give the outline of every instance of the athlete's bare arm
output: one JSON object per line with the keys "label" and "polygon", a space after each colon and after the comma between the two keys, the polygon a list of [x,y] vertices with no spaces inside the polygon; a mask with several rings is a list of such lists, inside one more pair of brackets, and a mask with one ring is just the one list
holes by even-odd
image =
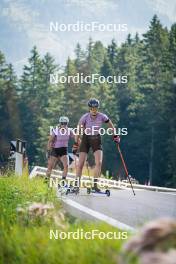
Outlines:
{"label": "athlete's bare arm", "polygon": [[80,137],[81,129],[81,125],[82,124],[78,123],[77,128],[77,135],[75,135],[75,142],[79,144],[80,142]]}
{"label": "athlete's bare arm", "polygon": [[107,123],[110,129],[111,127],[113,130],[114,131],[115,131],[115,127],[111,120],[110,119],[108,123]]}
{"label": "athlete's bare arm", "polygon": [[51,150],[52,149],[52,145],[54,141],[55,137],[54,135],[50,135],[48,141],[47,146],[47,150]]}
{"label": "athlete's bare arm", "polygon": [[113,124],[111,120],[110,119],[108,123],[109,127],[109,128],[113,129],[113,141],[118,144],[120,143],[120,138],[116,133],[116,129]]}

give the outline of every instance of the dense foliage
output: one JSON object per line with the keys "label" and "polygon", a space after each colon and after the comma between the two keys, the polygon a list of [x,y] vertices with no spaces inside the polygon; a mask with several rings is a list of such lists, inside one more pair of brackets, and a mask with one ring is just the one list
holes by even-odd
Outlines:
{"label": "dense foliage", "polygon": [[[14,73],[12,65],[8,65],[5,60],[4,55],[0,53],[0,128],[0,144],[2,148],[2,153],[6,152],[9,141],[18,137],[24,138],[28,143],[28,155],[31,164],[45,165],[44,153],[50,125],[57,125],[59,115],[68,115],[71,127],[75,127],[81,115],[87,111],[86,101],[91,97],[97,97],[101,102],[101,111],[107,113],[117,127],[128,127],[128,136],[122,136],[121,145],[131,174],[142,183],[149,182],[157,185],[176,186],[176,85],[173,81],[176,74],[176,23],[169,30],[162,26],[158,18],[154,16],[147,31],[141,40],[137,33],[135,37],[128,35],[126,42],[118,47],[114,39],[107,48],[99,41],[94,42],[90,39],[86,50],[82,50],[79,43],[75,50],[75,59],[68,58],[65,68],[56,65],[54,58],[47,53],[42,59],[35,46],[32,50],[28,63],[24,67],[22,76],[18,79]],[[58,83],[54,85],[50,83],[50,74],[57,70],[62,75],[68,76],[83,72],[84,76],[97,73],[106,77],[110,75],[128,75],[128,83],[110,83],[78,84],[73,83],[67,84]],[[123,178],[123,171],[115,147],[110,136],[103,136],[104,153],[103,172],[107,170],[116,178],[119,174]]]}
{"label": "dense foliage", "polygon": [[[42,179],[36,178],[32,180],[26,177],[16,177],[12,174],[11,177],[0,177],[0,208],[1,212],[0,217],[0,263],[17,264],[25,263],[30,264],[36,263],[59,264],[63,263],[66,264],[76,263],[80,264],[85,263],[111,263],[117,263],[117,259],[120,254],[120,251],[126,239],[99,239],[97,236],[93,239],[75,239],[71,238],[61,239],[55,239],[54,236],[50,240],[50,230],[59,234],[62,232],[68,233],[82,231],[85,233],[94,230],[105,233],[112,232],[116,232],[118,238],[124,232],[105,223],[97,223],[78,220],[66,214],[62,207],[54,190],[48,190],[47,186]],[[53,209],[42,212],[42,205],[49,206],[54,205]],[[130,233],[126,232],[125,237],[130,237]],[[37,203],[40,207],[36,209]]]}

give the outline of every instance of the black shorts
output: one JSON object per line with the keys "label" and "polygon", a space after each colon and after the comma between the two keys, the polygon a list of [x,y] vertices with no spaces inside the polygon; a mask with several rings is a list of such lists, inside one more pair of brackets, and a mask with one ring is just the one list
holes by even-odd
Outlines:
{"label": "black shorts", "polygon": [[83,152],[88,153],[90,148],[91,147],[93,151],[94,152],[98,150],[102,150],[101,136],[99,134],[97,135],[86,135],[84,134],[82,138],[81,144],[80,147],[80,152]]}
{"label": "black shorts", "polygon": [[61,157],[65,155],[68,155],[67,147],[61,147],[59,148],[52,148],[51,155],[52,156],[57,157]]}

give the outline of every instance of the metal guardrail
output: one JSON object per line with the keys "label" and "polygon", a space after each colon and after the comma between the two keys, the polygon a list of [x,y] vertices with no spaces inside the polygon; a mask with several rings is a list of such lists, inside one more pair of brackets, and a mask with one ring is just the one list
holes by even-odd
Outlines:
{"label": "metal guardrail", "polygon": [[[124,189],[131,188],[130,184],[125,182],[121,181],[112,180],[104,178],[99,178],[99,182],[101,185],[101,183],[105,185],[103,186],[107,186],[111,188],[120,189]],[[136,189],[140,189],[153,191],[164,192],[171,192],[176,193],[176,189],[172,188],[161,187],[157,186],[149,186],[137,184],[133,184],[133,187]],[[29,176],[31,178],[38,176],[45,176],[47,169],[48,168],[37,166],[35,166],[31,172]],[[52,170],[51,178],[59,178],[59,180],[62,176],[62,171],[56,170]],[[81,178],[83,182],[91,182],[91,179],[93,179],[93,177],[82,175],[82,178]],[[68,174],[67,178],[73,180],[75,179],[75,174],[73,173],[68,173]]]}
{"label": "metal guardrail", "polygon": [[[104,178],[99,178],[99,182],[100,186],[100,188],[102,183],[102,187],[107,187],[119,189],[124,189],[127,185],[126,183],[121,186],[121,182],[119,181],[112,180]],[[28,177],[32,178],[36,176],[45,176],[47,169],[44,167],[35,166]],[[59,178],[59,180],[62,176],[62,171],[56,170],[52,170],[51,177],[54,178]],[[86,182],[92,182],[93,178],[94,177],[85,176],[87,175],[82,175],[81,180],[83,183]],[[75,178],[75,174],[73,173],[69,173],[68,172],[67,179],[74,180]]]}

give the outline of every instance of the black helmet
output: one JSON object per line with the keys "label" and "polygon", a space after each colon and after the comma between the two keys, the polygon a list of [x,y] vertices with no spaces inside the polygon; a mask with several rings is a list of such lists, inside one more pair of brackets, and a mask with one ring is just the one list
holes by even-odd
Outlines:
{"label": "black helmet", "polygon": [[95,98],[91,98],[88,102],[88,106],[91,107],[97,107],[98,108],[100,104],[99,102],[100,101]]}

